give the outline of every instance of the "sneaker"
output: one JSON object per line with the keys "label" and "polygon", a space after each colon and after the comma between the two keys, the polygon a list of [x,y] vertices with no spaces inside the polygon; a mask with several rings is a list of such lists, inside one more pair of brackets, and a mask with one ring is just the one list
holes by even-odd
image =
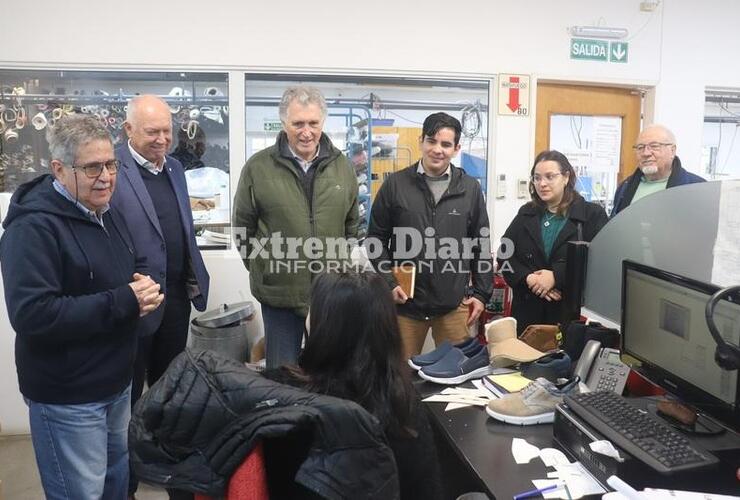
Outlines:
{"label": "sneaker", "polygon": [[490,364],[487,347],[479,344],[474,354],[467,356],[461,349],[453,348],[441,359],[436,363],[432,365],[422,367],[418,373],[423,379],[440,384],[451,385],[459,384],[474,378],[480,378],[493,372],[493,369]]}
{"label": "sneaker", "polygon": [[567,353],[563,351],[549,353],[537,360],[530,363],[521,363],[520,369],[523,376],[531,380],[534,380],[541,377],[555,383],[559,379],[568,379],[570,375],[571,364],[571,360]]}
{"label": "sneaker", "polygon": [[509,394],[499,399],[490,400],[485,411],[493,418],[507,423],[519,425],[531,425],[545,423],[552,423],[554,419],[554,412],[557,405],[562,402],[565,395],[579,393],[579,377],[575,377],[562,386],[558,386],[543,378],[536,379],[519,392]]}
{"label": "sneaker", "polygon": [[408,364],[415,370],[419,370],[421,367],[431,365],[437,362],[441,359],[453,348],[461,349],[466,354],[470,354],[477,351],[476,347],[480,345],[475,337],[471,337],[461,342],[453,345],[448,341],[443,342],[433,350],[427,353],[413,356],[408,360]]}

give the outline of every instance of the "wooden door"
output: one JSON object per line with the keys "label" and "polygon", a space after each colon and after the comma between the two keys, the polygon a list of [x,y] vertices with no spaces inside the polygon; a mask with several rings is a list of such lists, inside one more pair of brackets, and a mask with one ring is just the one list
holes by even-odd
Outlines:
{"label": "wooden door", "polygon": [[641,92],[636,89],[569,85],[546,83],[537,83],[537,105],[535,147],[535,154],[549,148],[551,115],[618,116],[622,118],[622,124],[618,182],[633,172],[636,165],[635,157],[632,148],[639,134],[641,123]]}
{"label": "wooden door", "polygon": [[420,140],[422,129],[417,127],[401,127],[373,126],[373,138],[378,134],[393,134],[397,135],[397,141],[395,149],[387,157],[373,157],[371,166],[372,170],[372,180],[371,189],[372,199],[374,200],[377,193],[387,176],[408,166],[420,159],[421,155]]}

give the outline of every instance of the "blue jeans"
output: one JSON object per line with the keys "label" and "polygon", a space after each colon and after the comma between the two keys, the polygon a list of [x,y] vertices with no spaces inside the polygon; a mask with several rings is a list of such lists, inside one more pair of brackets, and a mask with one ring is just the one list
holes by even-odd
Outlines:
{"label": "blue jeans", "polygon": [[301,344],[305,328],[305,317],[296,314],[292,309],[272,307],[261,303],[265,334],[266,368],[276,368],[284,364],[295,364],[301,351]]}
{"label": "blue jeans", "polygon": [[90,403],[64,405],[39,403],[26,399],[29,411],[32,440],[41,479],[47,500],[125,499],[127,495],[128,479],[128,426],[131,414],[130,385],[125,390],[103,400]]}

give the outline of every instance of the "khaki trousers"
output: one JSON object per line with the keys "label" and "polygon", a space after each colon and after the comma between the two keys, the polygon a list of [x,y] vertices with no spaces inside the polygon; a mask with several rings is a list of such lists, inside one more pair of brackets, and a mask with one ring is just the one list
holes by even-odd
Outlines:
{"label": "khaki trousers", "polygon": [[421,353],[428,330],[432,328],[432,335],[436,346],[446,340],[454,344],[464,341],[469,337],[467,322],[469,311],[468,305],[460,304],[458,308],[444,315],[426,320],[413,319],[402,315],[398,315],[398,320],[404,360]]}

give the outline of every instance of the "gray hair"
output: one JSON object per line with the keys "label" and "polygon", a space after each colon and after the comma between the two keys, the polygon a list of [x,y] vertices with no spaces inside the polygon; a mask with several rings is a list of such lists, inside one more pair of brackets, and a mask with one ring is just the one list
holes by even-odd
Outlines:
{"label": "gray hair", "polygon": [[287,119],[287,109],[291,102],[296,100],[301,104],[305,106],[311,103],[318,105],[321,111],[322,116],[322,120],[325,120],[327,113],[327,107],[325,99],[323,95],[319,89],[315,87],[306,85],[292,86],[286,89],[282,96],[279,107],[279,116],[281,121],[285,123]]}
{"label": "gray hair", "polygon": [[93,141],[102,140],[112,144],[112,139],[106,127],[102,125],[100,121],[92,116],[79,114],[71,114],[58,119],[53,127],[48,127],[46,135],[49,146],[51,159],[60,161],[69,166],[73,165],[80,147]]}

